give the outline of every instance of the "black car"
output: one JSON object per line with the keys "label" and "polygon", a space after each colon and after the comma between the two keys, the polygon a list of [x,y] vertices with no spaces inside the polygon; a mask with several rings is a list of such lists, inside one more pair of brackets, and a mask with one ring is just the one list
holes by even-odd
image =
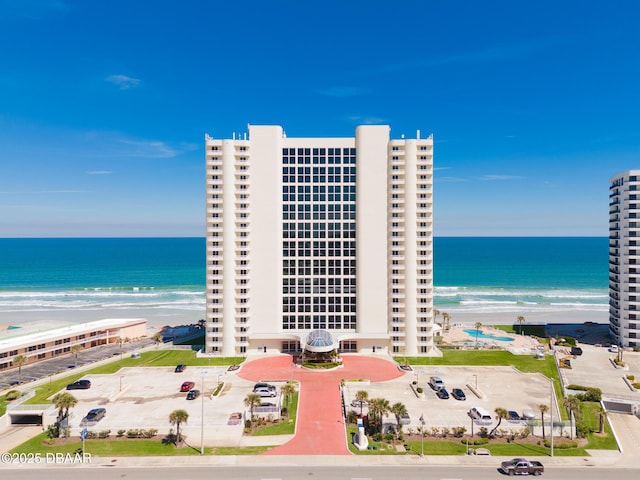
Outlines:
{"label": "black car", "polygon": [[581,356],[583,353],[583,351],[581,347],[572,347],[570,351],[572,356]]}
{"label": "black car", "polygon": [[517,421],[521,420],[521,418],[517,411],[508,411],[508,415],[507,417],[508,421]]}
{"label": "black car", "polygon": [[96,408],[91,410],[87,413],[87,414],[85,418],[86,422],[89,423],[97,422],[103,418],[106,414],[106,409],[104,408]]}
{"label": "black car", "polygon": [[436,395],[441,399],[449,399],[449,394],[446,389],[447,388],[442,387],[436,391]]}
{"label": "black car", "polygon": [[91,386],[91,382],[88,380],[78,380],[78,381],[68,384],[66,387],[67,390],[85,389],[89,389]]}
{"label": "black car", "polygon": [[461,400],[462,401],[466,400],[466,396],[461,388],[454,388],[451,393],[451,396],[457,400]]}
{"label": "black car", "polygon": [[184,364],[178,364],[175,368],[175,373],[179,373],[184,372],[185,368],[186,370],[186,365]]}
{"label": "black car", "polygon": [[186,397],[187,400],[193,400],[197,399],[200,395],[200,391],[196,389],[193,389],[189,391]]}

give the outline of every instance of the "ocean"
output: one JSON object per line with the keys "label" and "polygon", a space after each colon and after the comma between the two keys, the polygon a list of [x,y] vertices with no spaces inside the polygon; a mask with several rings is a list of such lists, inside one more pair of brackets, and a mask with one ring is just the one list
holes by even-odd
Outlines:
{"label": "ocean", "polygon": [[[82,312],[118,311],[137,312],[143,317],[154,311],[172,311],[196,321],[205,315],[205,238],[56,238],[52,239],[0,239],[0,323],[11,319],[12,314],[25,318],[38,312],[67,312],[75,318],[82,318]],[[601,312],[605,317],[608,309],[608,239],[604,237],[435,237],[434,242],[434,262],[435,308],[450,313],[513,313],[519,315],[549,311],[559,312]]]}

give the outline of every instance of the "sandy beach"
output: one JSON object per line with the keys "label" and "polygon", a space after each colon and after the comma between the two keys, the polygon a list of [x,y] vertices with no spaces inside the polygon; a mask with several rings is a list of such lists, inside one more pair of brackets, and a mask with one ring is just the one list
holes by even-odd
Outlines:
{"label": "sandy beach", "polygon": [[[206,315],[204,311],[164,308],[101,308],[97,309],[80,309],[29,311],[16,311],[6,312],[0,311],[0,324],[16,325],[27,322],[53,320],[79,323],[108,318],[146,318],[149,325],[156,327],[182,325],[195,323]],[[486,313],[488,312],[458,311],[452,309],[446,311],[450,316],[450,326],[457,325],[471,328],[477,321],[487,326],[496,325],[517,324],[516,318],[520,315],[525,317],[525,325],[538,325],[564,323],[569,324],[581,324],[587,322],[593,322],[603,324],[608,324],[608,313],[597,311],[569,311],[565,310],[537,312],[525,312],[521,314],[509,312]],[[442,311],[437,321],[442,322]]]}
{"label": "sandy beach", "polygon": [[205,312],[200,313],[196,311],[164,308],[144,309],[138,308],[124,309],[118,308],[101,308],[99,309],[79,309],[57,310],[0,312],[0,324],[11,325],[18,325],[38,321],[47,321],[81,323],[110,318],[145,318],[149,327],[158,330],[165,326],[187,325],[197,323],[199,319],[204,318]]}

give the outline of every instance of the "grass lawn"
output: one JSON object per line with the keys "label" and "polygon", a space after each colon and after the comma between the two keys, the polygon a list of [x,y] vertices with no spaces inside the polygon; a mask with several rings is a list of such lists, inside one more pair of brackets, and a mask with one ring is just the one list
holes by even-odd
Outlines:
{"label": "grass lawn", "polygon": [[[465,455],[467,451],[467,445],[460,439],[439,440],[435,441],[426,437],[424,443],[419,440],[409,440],[404,443],[407,450],[406,454],[420,454],[424,448],[424,455]],[[551,450],[542,445],[514,442],[508,443],[500,442],[490,443],[478,446],[469,445],[469,448],[486,448],[495,456],[525,457],[530,456],[549,456]],[[347,428],[347,437],[349,441],[349,449],[352,453],[360,455],[402,455],[406,452],[399,452],[394,448],[390,448],[387,442],[369,442],[372,449],[363,451],[357,450],[351,441],[352,437],[357,431],[357,427],[350,424]],[[572,449],[554,449],[554,455],[559,456],[589,456],[584,448],[576,448]]]}
{"label": "grass lawn", "polygon": [[223,366],[239,364],[245,360],[240,357],[224,357],[208,359],[204,358],[196,358],[196,352],[188,350],[155,350],[141,353],[140,358],[134,358],[128,357],[124,358],[114,357],[114,361],[94,368],[82,373],[74,373],[51,382],[47,382],[36,388],[36,395],[28,400],[25,404],[38,404],[49,403],[48,397],[66,387],[67,384],[91,374],[112,374],[124,367],[141,367],[174,366],[181,363],[191,366]]}
{"label": "grass lawn", "polygon": [[589,427],[590,431],[587,435],[588,443],[587,448],[594,449],[617,450],[618,448],[617,444],[609,423],[605,417],[604,428],[604,434],[597,433],[599,430],[599,421],[601,408],[599,402],[580,402],[580,408],[582,417]]}
{"label": "grass lawn", "polygon": [[[545,325],[530,325],[522,324],[522,330],[524,335],[538,337],[541,342],[545,343],[549,342],[548,341],[545,336]],[[520,326],[516,324],[510,325],[494,325],[493,328],[504,331],[506,333],[516,334],[520,334]]]}
{"label": "grass lawn", "polygon": [[253,436],[281,435],[284,434],[294,434],[295,432],[296,419],[298,402],[298,393],[296,392],[293,396],[288,408],[289,408],[289,416],[288,420],[259,428],[254,431]]}

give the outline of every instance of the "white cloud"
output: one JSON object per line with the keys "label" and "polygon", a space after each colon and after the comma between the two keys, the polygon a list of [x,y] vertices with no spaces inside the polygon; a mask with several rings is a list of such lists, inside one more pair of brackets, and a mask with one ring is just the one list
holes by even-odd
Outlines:
{"label": "white cloud", "polygon": [[171,158],[178,155],[179,151],[165,142],[159,141],[138,140],[126,139],[120,139],[118,142],[128,147],[126,151],[122,152],[122,156],[127,156],[149,158]]}
{"label": "white cloud", "polygon": [[104,171],[97,170],[99,171],[87,171],[86,174],[91,175],[105,175],[112,174],[112,172],[110,171]]}
{"label": "white cloud", "polygon": [[112,83],[119,86],[120,90],[127,90],[136,87],[140,85],[140,79],[135,78],[124,75],[119,74],[117,75],[111,75],[105,78],[105,81]]}

